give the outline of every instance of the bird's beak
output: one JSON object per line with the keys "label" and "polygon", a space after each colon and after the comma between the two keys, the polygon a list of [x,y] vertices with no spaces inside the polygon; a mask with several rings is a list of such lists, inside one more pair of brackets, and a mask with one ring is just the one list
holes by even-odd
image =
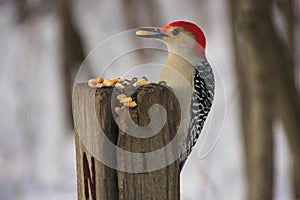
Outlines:
{"label": "bird's beak", "polygon": [[136,35],[139,37],[151,38],[162,39],[165,37],[169,37],[168,36],[167,34],[163,32],[161,28],[156,28],[140,27],[142,28],[138,28],[136,32]]}

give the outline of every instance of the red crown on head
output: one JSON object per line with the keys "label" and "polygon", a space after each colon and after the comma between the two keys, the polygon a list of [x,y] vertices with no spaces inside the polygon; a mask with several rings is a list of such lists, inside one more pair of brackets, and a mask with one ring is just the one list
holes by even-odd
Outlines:
{"label": "red crown on head", "polygon": [[173,22],[164,27],[165,28],[167,29],[171,27],[181,27],[185,29],[187,31],[194,35],[197,42],[204,50],[206,46],[206,39],[204,34],[202,30],[196,25],[190,22],[182,21],[175,21],[177,22]]}

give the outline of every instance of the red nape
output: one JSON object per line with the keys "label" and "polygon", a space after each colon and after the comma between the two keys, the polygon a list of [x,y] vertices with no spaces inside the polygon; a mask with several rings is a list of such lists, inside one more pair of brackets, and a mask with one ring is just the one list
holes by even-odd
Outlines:
{"label": "red nape", "polygon": [[167,28],[174,27],[181,27],[188,31],[194,35],[198,44],[201,45],[201,46],[204,50],[206,46],[206,39],[204,34],[202,30],[196,25],[190,22],[182,21],[175,21],[177,22],[173,22],[163,28],[169,29]]}
{"label": "red nape", "polygon": [[195,46],[195,50],[199,56],[200,55],[202,58],[206,59],[205,52],[206,43],[206,39],[204,34],[202,30],[196,25],[190,22],[182,21],[175,21],[177,22],[173,22],[164,27],[164,29],[168,29],[172,27],[181,27],[185,29],[187,31],[191,33],[195,36],[196,42],[197,40],[198,45]]}

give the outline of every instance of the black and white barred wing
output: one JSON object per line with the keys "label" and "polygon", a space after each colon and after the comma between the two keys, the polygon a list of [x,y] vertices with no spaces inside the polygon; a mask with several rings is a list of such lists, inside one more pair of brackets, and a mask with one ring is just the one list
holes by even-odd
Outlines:
{"label": "black and white barred wing", "polygon": [[194,91],[192,96],[191,109],[191,119],[190,123],[186,142],[187,146],[186,152],[182,156],[181,160],[184,162],[187,158],[187,157],[191,152],[193,147],[196,143],[198,139],[202,129],[203,129],[204,123],[208,115],[211,108],[214,96],[214,77],[213,72],[211,67],[207,61],[204,61],[199,64],[200,65],[195,67],[194,74]]}

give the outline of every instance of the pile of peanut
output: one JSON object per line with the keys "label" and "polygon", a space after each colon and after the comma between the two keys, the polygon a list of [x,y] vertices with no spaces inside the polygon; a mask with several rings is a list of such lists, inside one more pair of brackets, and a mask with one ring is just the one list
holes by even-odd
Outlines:
{"label": "pile of peanut", "polygon": [[116,89],[117,94],[116,98],[119,102],[119,106],[116,106],[114,109],[117,114],[125,107],[132,108],[136,107],[137,105],[136,103],[131,96],[137,88],[147,85],[151,84],[151,80],[150,82],[146,77],[140,78],[132,78],[132,80],[123,79],[125,80],[123,80],[119,78],[111,79],[105,79],[101,77],[94,79],[90,79],[88,82],[89,87],[94,88],[111,87],[115,87]]}
{"label": "pile of peanut", "polygon": [[112,80],[108,79],[104,79],[101,77],[94,79],[90,79],[88,82],[89,87],[94,88],[100,88],[104,86],[108,87],[112,86],[112,87],[114,86],[122,80],[120,78],[110,79]]}

